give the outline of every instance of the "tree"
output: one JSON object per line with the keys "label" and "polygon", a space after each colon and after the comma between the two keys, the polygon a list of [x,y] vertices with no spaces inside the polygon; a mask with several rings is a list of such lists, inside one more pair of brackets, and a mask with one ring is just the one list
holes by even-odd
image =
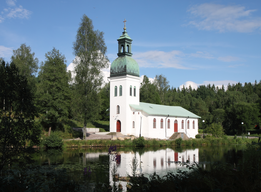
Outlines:
{"label": "tree", "polygon": [[161,103],[159,94],[156,85],[151,83],[146,75],[144,75],[143,81],[141,85],[140,92],[140,101],[143,102],[158,104],[160,104]]}
{"label": "tree", "polygon": [[166,93],[170,87],[169,85],[169,81],[167,81],[166,77],[162,75],[156,75],[155,79],[155,83],[158,88],[160,97],[162,103],[165,104],[165,103],[166,97],[165,99]]}
{"label": "tree", "polygon": [[39,74],[39,80],[40,82],[37,87],[37,105],[40,113],[42,114],[41,119],[43,123],[52,128],[56,128],[58,125],[58,120],[63,120],[68,118],[69,110],[71,99],[70,91],[68,82],[69,78],[69,74],[66,71],[66,64],[65,56],[60,53],[60,52],[53,47],[52,51],[45,54],[46,60],[42,65]]}
{"label": "tree", "polygon": [[222,137],[224,134],[224,130],[221,124],[217,123],[213,123],[207,127],[206,130],[207,133],[211,133],[214,137]]}
{"label": "tree", "polygon": [[34,118],[37,114],[35,107],[33,103],[33,98],[32,93],[28,84],[26,77],[20,74],[18,69],[13,62],[9,65],[2,60],[0,67],[0,109],[0,170],[2,170],[5,166],[13,161],[17,161],[23,159],[24,155],[18,154],[25,149],[26,141],[30,141],[33,144],[39,144],[40,140],[40,136],[41,130],[35,126]]}
{"label": "tree", "polygon": [[38,60],[35,56],[35,53],[31,53],[31,49],[30,46],[26,46],[26,44],[22,44],[17,50],[13,50],[13,56],[11,57],[11,61],[15,63],[19,70],[19,74],[25,76],[28,80],[29,85],[33,87],[32,91],[35,92],[35,76],[38,70]]}
{"label": "tree", "polygon": [[103,36],[103,32],[98,31],[93,29],[92,20],[85,15],[84,14],[81,20],[80,26],[77,32],[76,40],[73,44],[74,53],[77,58],[73,61],[76,65],[75,70],[76,75],[74,81],[74,90],[73,94],[75,99],[74,99],[72,104],[73,112],[74,116],[81,118],[84,122],[84,127],[86,127],[87,121],[91,121],[97,118],[100,111],[101,100],[98,93],[102,84],[103,79],[101,69],[108,67],[108,60],[105,54],[107,50],[104,40]]}
{"label": "tree", "polygon": [[101,100],[101,104],[100,119],[105,121],[109,121],[109,116],[110,100],[110,84],[108,83],[106,83],[102,89],[101,89],[99,93],[100,95]]}

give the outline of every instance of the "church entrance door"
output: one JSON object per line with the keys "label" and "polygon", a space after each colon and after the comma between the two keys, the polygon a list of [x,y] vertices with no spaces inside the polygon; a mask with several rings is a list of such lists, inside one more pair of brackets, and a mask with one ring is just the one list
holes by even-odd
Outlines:
{"label": "church entrance door", "polygon": [[177,120],[175,120],[174,125],[174,133],[177,132],[178,132],[178,124]]}
{"label": "church entrance door", "polygon": [[116,132],[121,132],[121,123],[118,119],[117,121],[117,125]]}

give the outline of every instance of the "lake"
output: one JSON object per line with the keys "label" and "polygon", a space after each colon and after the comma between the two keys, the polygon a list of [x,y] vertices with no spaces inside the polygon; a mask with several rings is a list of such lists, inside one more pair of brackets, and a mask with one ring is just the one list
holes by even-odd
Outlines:
{"label": "lake", "polygon": [[113,185],[113,177],[120,180],[115,182],[117,186],[120,182],[125,190],[127,182],[125,180],[128,175],[137,174],[135,175],[143,174],[147,177],[155,172],[159,175],[163,176],[170,172],[174,173],[178,170],[188,170],[187,165],[191,165],[195,163],[199,166],[207,170],[210,170],[212,165],[218,162],[225,162],[231,164],[231,167],[236,167],[243,155],[243,149],[247,146],[243,145],[234,145],[228,146],[217,146],[193,148],[145,148],[141,149],[123,148],[118,148],[109,154],[108,153],[108,148],[91,148],[78,150],[72,149],[67,149],[63,151],[58,150],[38,151],[34,154],[34,159],[36,160],[36,164],[43,166],[55,165],[59,168],[67,168],[70,172],[72,179],[84,179],[88,178],[91,182],[98,182]]}

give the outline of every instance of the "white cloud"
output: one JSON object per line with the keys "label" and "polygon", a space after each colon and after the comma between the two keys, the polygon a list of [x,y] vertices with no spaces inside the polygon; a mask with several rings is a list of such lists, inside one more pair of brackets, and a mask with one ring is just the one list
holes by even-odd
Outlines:
{"label": "white cloud", "polygon": [[212,86],[214,83],[215,87],[222,88],[222,85],[224,85],[224,89],[227,90],[227,88],[228,84],[233,85],[233,84],[237,84],[238,82],[230,80],[223,80],[219,81],[204,81],[202,84],[198,84],[194,82],[190,81],[188,81],[178,87],[181,89],[182,89],[184,85],[185,88],[189,88],[190,85],[192,89],[196,89],[196,91],[198,87],[202,85],[205,85],[206,86],[210,84]]}
{"label": "white cloud", "polygon": [[1,15],[0,17],[0,22],[1,24],[4,20],[4,19]]}
{"label": "white cloud", "polygon": [[198,18],[198,20],[194,20],[189,22],[189,24],[193,25],[202,30],[217,30],[221,32],[228,31],[247,32],[251,32],[256,29],[261,28],[261,17],[251,17],[251,14],[257,10],[247,10],[242,6],[229,6],[214,4],[207,3],[204,4],[193,6],[187,11]]}
{"label": "white cloud", "polygon": [[224,57],[218,57],[218,60],[226,62],[237,61],[239,60],[239,58],[231,56],[228,56]]}
{"label": "white cloud", "polygon": [[170,52],[156,51],[151,51],[139,53],[135,53],[132,57],[136,60],[140,67],[141,67],[148,68],[146,67],[153,68],[170,68],[185,69],[189,69],[186,67],[181,65],[181,56],[184,54],[180,51],[177,51],[175,50]]}
{"label": "white cloud", "polygon": [[15,4],[16,0],[6,0],[6,3],[10,6],[15,6]]}
{"label": "white cloud", "polygon": [[12,55],[13,51],[13,49],[3,46],[0,45],[0,57],[10,57]]}
{"label": "white cloud", "polygon": [[29,18],[29,15],[32,13],[26,9],[24,9],[20,4],[20,6],[13,9],[9,9],[8,12],[9,12],[6,16],[6,17],[11,18],[17,18],[15,17],[22,18]]}
{"label": "white cloud", "polygon": [[208,53],[199,51],[198,51],[195,53],[190,54],[190,56],[199,58],[214,59],[214,57]]}
{"label": "white cloud", "polygon": [[195,83],[191,81],[186,81],[188,82],[184,82],[186,83],[179,86],[180,89],[184,88],[182,87],[189,88],[190,85],[192,89],[197,89],[198,88],[198,84]]}

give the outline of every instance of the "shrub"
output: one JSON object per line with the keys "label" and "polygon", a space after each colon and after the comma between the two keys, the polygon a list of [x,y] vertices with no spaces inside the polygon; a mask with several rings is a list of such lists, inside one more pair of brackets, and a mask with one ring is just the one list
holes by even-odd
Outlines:
{"label": "shrub", "polygon": [[106,132],[106,130],[102,128],[99,128],[99,132]]}
{"label": "shrub", "polygon": [[224,130],[221,124],[216,123],[212,123],[211,125],[206,128],[206,132],[209,133],[210,133],[215,137],[222,137],[224,134]]}
{"label": "shrub", "polygon": [[175,140],[175,144],[178,146],[180,146],[182,142],[182,138],[179,138]]}
{"label": "shrub", "polygon": [[62,148],[63,144],[63,142],[61,138],[58,134],[52,133],[49,137],[45,137],[42,142],[43,142],[43,145],[47,147],[45,148]]}
{"label": "shrub", "polygon": [[201,138],[201,134],[197,134],[196,137],[197,138]]}
{"label": "shrub", "polygon": [[145,145],[145,141],[144,137],[140,137],[138,138],[133,140],[133,142],[134,146],[139,147],[144,147]]}

